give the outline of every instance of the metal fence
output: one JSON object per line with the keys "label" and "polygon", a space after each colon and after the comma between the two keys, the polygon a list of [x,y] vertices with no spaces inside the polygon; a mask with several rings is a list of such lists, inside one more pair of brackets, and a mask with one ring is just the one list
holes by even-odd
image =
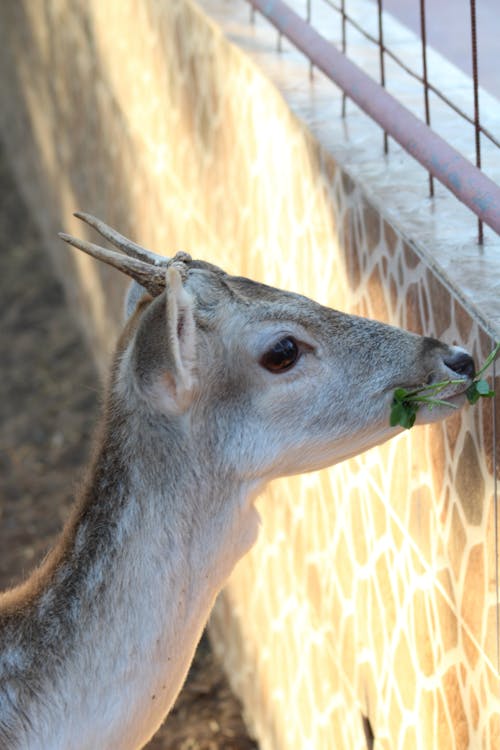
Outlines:
{"label": "metal fence", "polygon": [[[426,0],[414,0],[418,7],[421,56],[420,71],[408,65],[397,52],[385,43],[383,0],[374,0],[373,10],[377,20],[377,34],[373,33],[349,13],[348,0],[304,0],[303,14],[299,15],[289,4],[280,0],[249,0],[253,20],[257,10],[278,30],[278,48],[283,36],[303,52],[310,61],[311,72],[315,66],[343,90],[342,116],[346,111],[345,102],[348,97],[383,128],[384,136],[384,152],[389,150],[389,135],[429,171],[429,195],[434,197],[434,177],[443,184],[478,217],[478,242],[483,244],[483,221],[500,235],[500,186],[482,171],[482,140],[486,139],[500,150],[500,141],[482,121],[480,110],[476,0],[469,0],[469,27],[473,101],[470,114],[430,79],[428,69],[428,36]],[[431,93],[457,114],[468,127],[472,126],[475,158],[473,163],[432,129]],[[419,118],[386,90],[386,64],[388,59],[420,84],[423,98],[423,117]],[[378,76],[374,78],[365,72],[349,57],[348,36],[350,27],[378,48]],[[327,40],[315,25],[315,12],[321,3],[340,16],[341,36],[339,47]]]}

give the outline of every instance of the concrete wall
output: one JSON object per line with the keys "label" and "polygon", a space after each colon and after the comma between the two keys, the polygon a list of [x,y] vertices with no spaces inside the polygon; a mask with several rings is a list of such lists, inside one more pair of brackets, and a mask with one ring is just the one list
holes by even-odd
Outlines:
{"label": "concrete wall", "polygon": [[[10,0],[0,6],[0,136],[5,142],[26,199],[60,268],[99,363],[103,370],[119,325],[123,281],[110,270],[60,247],[54,235],[60,229],[83,233],[70,212],[76,208],[92,212],[140,242],[168,255],[179,248],[266,283],[299,291],[340,309],[368,315],[465,345],[482,361],[493,343],[478,322],[367,199],[364,194],[289,109],[278,91],[243,53],[228,43],[218,28],[190,0],[38,0]],[[210,633],[263,750],[360,750],[367,745],[361,716],[368,717],[378,747],[405,750],[492,748],[500,745],[498,651],[497,515],[495,482],[494,405],[490,402],[451,417],[446,423],[418,429],[329,471],[274,483],[258,504],[264,521],[257,548],[240,564],[217,604]]]}

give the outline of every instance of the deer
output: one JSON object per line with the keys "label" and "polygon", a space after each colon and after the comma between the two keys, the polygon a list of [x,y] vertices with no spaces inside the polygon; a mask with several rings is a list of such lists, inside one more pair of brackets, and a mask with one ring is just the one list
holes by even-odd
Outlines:
{"label": "deer", "polygon": [[[439,398],[459,408],[474,374],[474,360],[463,348],[324,306],[304,296],[232,274],[182,251],[168,259],[136,244],[88,213],[75,213],[114,246],[114,250],[61,233],[62,240],[127,274],[132,279],[125,303],[125,322],[112,363],[92,458],[70,516],[52,550],[28,579],[0,596],[0,747],[5,750],[137,750],[145,745],[166,717],[183,683],[215,599],[236,564],[257,541],[260,519],[254,500],[274,478],[323,469],[385,441],[402,431],[388,423],[393,390],[452,378],[453,382]],[[445,406],[419,409],[418,421],[425,424],[447,416]],[[355,384],[357,398],[350,398],[346,383]]]}

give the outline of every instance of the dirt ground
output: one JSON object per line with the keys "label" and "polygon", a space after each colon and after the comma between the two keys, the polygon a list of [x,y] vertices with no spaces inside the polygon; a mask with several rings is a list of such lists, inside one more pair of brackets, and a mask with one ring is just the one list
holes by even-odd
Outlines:
{"label": "dirt ground", "polygon": [[[0,589],[10,586],[21,580],[42,558],[60,530],[72,501],[73,492],[89,452],[89,444],[98,413],[99,385],[92,363],[76,325],[68,311],[61,287],[56,279],[25,206],[17,191],[0,149],[0,346],[1,356],[0,399]],[[204,637],[201,643],[185,686],[168,720],[148,746],[149,750],[251,750],[258,747],[248,736],[241,715],[241,707],[234,696]]]}

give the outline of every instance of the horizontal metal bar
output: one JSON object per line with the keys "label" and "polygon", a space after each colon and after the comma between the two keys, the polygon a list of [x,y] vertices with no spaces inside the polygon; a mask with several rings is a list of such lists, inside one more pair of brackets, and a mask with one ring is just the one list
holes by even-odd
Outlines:
{"label": "horizontal metal bar", "polygon": [[351,16],[343,11],[341,6],[331,0],[323,0],[327,6],[338,12],[347,23],[354,28],[365,38],[378,47],[382,46],[385,55],[389,57],[403,70],[413,78],[421,83],[428,91],[432,91],[435,95],[461,117],[482,133],[495,145],[500,149],[500,142],[482,123],[478,123],[439,89],[430,82],[413,70],[397,55],[389,47],[380,44],[379,40],[365,29]]}
{"label": "horizontal metal bar", "polygon": [[281,0],[248,0],[250,4],[272,23],[286,37],[319,69],[345,92],[352,100],[461,201],[500,236],[500,187],[474,165],[353,63]]}

